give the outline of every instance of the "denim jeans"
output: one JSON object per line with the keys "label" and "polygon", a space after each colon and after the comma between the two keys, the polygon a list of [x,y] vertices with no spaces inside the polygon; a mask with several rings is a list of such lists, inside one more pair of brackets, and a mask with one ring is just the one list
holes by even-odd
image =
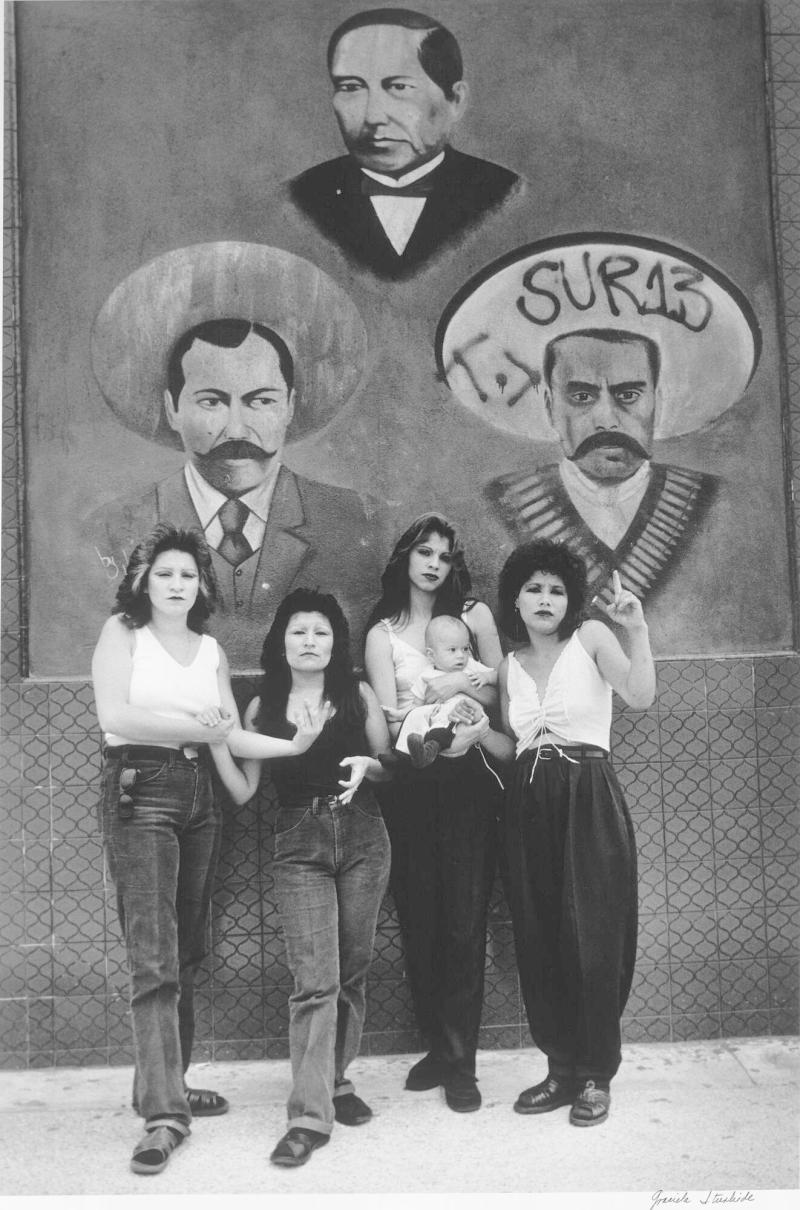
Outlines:
{"label": "denim jeans", "polygon": [[274,842],[274,881],[294,986],[290,1001],[289,1037],[293,1084],[287,1107],[289,1127],[302,1127],[329,1135],[334,1123],[333,1097],[354,1091],[344,1072],[359,1050],[365,1015],[366,976],[371,962],[378,911],[387,886],[390,858],[389,840],[379,807],[372,793],[364,787],[347,806],[329,795],[278,810]]}
{"label": "denim jeans", "polygon": [[[118,915],[127,948],[135,1054],[133,1104],[148,1126],[169,1124],[188,1134],[191,1113],[185,1092],[184,1073],[190,1062],[194,1033],[193,981],[196,969],[206,953],[207,920],[220,839],[220,818],[214,802],[207,755],[189,761],[179,752],[165,748],[164,759],[123,758],[123,750],[108,749],[103,771],[102,826],[108,868],[116,887]],[[130,791],[129,818],[120,817],[119,803],[121,770],[134,767],[139,773]]]}

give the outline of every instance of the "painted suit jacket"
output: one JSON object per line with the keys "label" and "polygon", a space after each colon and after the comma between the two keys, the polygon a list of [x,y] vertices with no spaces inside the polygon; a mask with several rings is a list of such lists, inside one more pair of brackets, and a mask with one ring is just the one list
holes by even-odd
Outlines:
{"label": "painted suit jacket", "polygon": [[608,603],[612,595],[609,585],[612,571],[619,571],[624,586],[643,598],[665,578],[695,530],[715,491],[717,479],[701,472],[653,463],[648,487],[631,524],[620,543],[613,550],[597,537],[582,518],[567,493],[557,465],[540,467],[536,471],[510,473],[491,481],[486,490],[513,536],[519,542],[542,538],[565,542],[586,561],[590,594],[598,595]]}
{"label": "painted suit jacket", "polygon": [[338,244],[348,256],[380,277],[395,280],[411,276],[446,244],[456,239],[513,195],[521,187],[521,179],[510,170],[447,147],[443,163],[429,174],[431,189],[414,230],[402,254],[398,254],[389,240],[368,197],[361,192],[363,173],[353,157],[346,156],[314,166],[289,183],[289,193],[293,202],[327,238]]}
{"label": "painted suit jacket", "polygon": [[[366,508],[371,507],[356,492],[303,478],[281,465],[276,482],[261,548],[235,569],[215,551],[211,551],[221,599],[208,627],[220,642],[233,668],[257,669],[265,633],[283,596],[298,586],[317,588],[335,594],[350,623],[355,656],[368,611],[379,593],[381,568],[375,550],[376,530]],[[131,550],[161,520],[182,527],[201,527],[182,471],[152,486],[140,497],[111,504],[92,524],[92,539],[98,569],[102,573],[112,558],[121,575]]]}

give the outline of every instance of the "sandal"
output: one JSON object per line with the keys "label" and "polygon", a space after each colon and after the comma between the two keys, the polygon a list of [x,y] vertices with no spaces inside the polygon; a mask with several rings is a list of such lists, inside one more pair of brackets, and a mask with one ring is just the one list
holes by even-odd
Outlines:
{"label": "sandal", "polygon": [[186,1088],[186,1095],[193,1117],[216,1116],[227,1113],[229,1109],[229,1104],[227,1100],[215,1091],[203,1089],[190,1089]]}
{"label": "sandal", "polygon": [[269,1157],[271,1162],[279,1166],[290,1167],[298,1167],[306,1163],[314,1150],[323,1146],[329,1142],[330,1135],[298,1127],[293,1127],[281,1138]]}
{"label": "sandal", "polygon": [[160,1173],[166,1166],[170,1155],[184,1140],[185,1136],[176,1129],[166,1126],[157,1126],[147,1130],[134,1149],[130,1165],[132,1172],[144,1175]]}

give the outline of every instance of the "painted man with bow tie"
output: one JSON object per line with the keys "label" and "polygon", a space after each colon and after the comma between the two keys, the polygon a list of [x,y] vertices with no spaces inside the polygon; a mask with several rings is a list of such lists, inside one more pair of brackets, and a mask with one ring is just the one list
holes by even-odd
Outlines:
{"label": "painted man with bow tie", "polygon": [[412,276],[446,245],[458,240],[520,190],[520,178],[508,169],[455,150],[449,145],[451,133],[465,110],[468,91],[459,46],[453,35],[437,21],[410,10],[386,7],[354,15],[335,29],[328,46],[328,67],[334,88],[333,107],[349,155],[313,167],[290,183],[291,200],[325,236],[339,245],[348,257],[382,278],[397,280]]}

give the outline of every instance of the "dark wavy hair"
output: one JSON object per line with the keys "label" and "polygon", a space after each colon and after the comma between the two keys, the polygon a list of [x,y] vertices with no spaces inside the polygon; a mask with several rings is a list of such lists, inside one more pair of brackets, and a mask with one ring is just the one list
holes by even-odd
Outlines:
{"label": "dark wavy hair", "polygon": [[541,539],[531,541],[518,546],[507,559],[500,573],[498,592],[499,604],[498,621],[505,634],[515,642],[526,641],[527,633],[514,604],[521,588],[535,572],[547,572],[560,577],[565,586],[568,602],[566,614],[558,629],[558,638],[563,640],[571,636],[584,620],[587,577],[585,562],[564,543]]}
{"label": "dark wavy hair", "polygon": [[454,100],[453,85],[463,78],[463,62],[459,45],[453,34],[438,21],[419,12],[402,8],[379,8],[352,15],[334,30],[329,41],[327,55],[328,70],[331,71],[334,55],[339,42],[348,33],[357,29],[377,25],[395,26],[426,33],[419,43],[418,58],[421,66],[430,79],[441,89],[447,100]]}
{"label": "dark wavy hair", "polygon": [[166,521],[157,525],[148,537],[141,541],[130,555],[125,574],[118,588],[112,614],[120,614],[120,619],[129,629],[140,628],[150,622],[151,608],[147,588],[147,580],[154,563],[160,554],[170,551],[179,551],[189,554],[194,560],[199,574],[199,591],[195,602],[188,614],[187,621],[189,628],[198,633],[204,632],[206,622],[216,606],[218,590],[210,552],[204,537],[198,529],[179,529]]}
{"label": "dark wavy hair", "polygon": [[258,322],[237,318],[226,317],[202,322],[182,334],[172,347],[167,364],[167,383],[173,406],[177,410],[179,396],[185,383],[183,358],[196,340],[222,348],[239,348],[250,334],[257,335],[270,345],[277,354],[280,370],[288,391],[292,390],[294,382],[294,362],[288,347],[282,337],[272,329]]}
{"label": "dark wavy hair", "polygon": [[261,733],[272,734],[283,727],[292,679],[285,652],[285,635],[293,614],[312,612],[322,614],[332,626],[333,638],[331,658],[324,672],[324,697],[335,709],[335,717],[342,725],[364,720],[366,714],[360,691],[360,681],[354,669],[350,651],[350,634],[348,622],[336,598],[319,590],[301,587],[288,594],[279,605],[263,645],[260,662],[263,673],[258,690],[260,701],[256,724]]}
{"label": "dark wavy hair", "polygon": [[430,512],[419,516],[401,536],[394,548],[381,578],[382,593],[367,622],[367,631],[381,619],[399,620],[409,607],[410,591],[408,575],[409,558],[412,550],[432,534],[438,534],[450,543],[452,563],[448,576],[437,592],[432,615],[449,614],[459,618],[465,607],[471,588],[471,579],[465,563],[464,554],[452,524],[440,514]]}

